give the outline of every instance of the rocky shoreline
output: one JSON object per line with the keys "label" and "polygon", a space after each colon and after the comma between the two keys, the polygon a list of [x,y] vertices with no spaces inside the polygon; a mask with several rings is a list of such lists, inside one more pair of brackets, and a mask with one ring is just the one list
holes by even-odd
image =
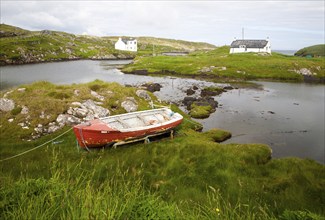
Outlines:
{"label": "rocky shoreline", "polygon": [[[120,69],[123,73],[128,74],[140,75],[145,76],[153,75],[160,76],[172,76],[184,78],[199,79],[211,81],[216,81],[235,82],[235,83],[243,79],[236,79],[228,77],[223,77],[211,74],[206,73],[194,74],[182,74],[175,71],[165,70],[158,71],[154,72],[150,72],[146,69],[137,70],[131,71],[126,71],[122,69]],[[307,83],[325,84],[325,77],[318,77],[312,74],[306,73],[305,71],[297,70],[292,70],[294,71],[301,75],[302,75],[302,82]],[[300,82],[296,80],[285,80],[264,78],[260,78],[258,79],[246,79],[248,80],[265,81],[286,82]]]}
{"label": "rocky shoreline", "polygon": [[31,64],[49,63],[56,62],[65,62],[81,60],[88,60],[99,61],[104,60],[108,61],[117,60],[133,60],[134,58],[134,56],[123,56],[111,57],[107,57],[103,56],[105,57],[100,57],[84,58],[78,57],[66,58],[62,58],[46,60],[43,59],[39,60],[35,59],[17,60],[0,60],[0,66],[20,65]]}
{"label": "rocky shoreline", "polygon": [[[124,112],[131,112],[138,111],[141,103],[147,103],[146,105],[150,107],[151,97],[147,91],[141,88],[132,88],[135,94],[126,96],[113,103],[109,107],[105,103],[109,102],[111,97],[115,95],[115,91],[108,90],[97,92],[90,89],[85,93],[85,88],[75,89],[66,93],[65,97],[73,97],[61,111],[54,112],[50,111],[46,108],[42,110],[37,109],[33,104],[27,103],[22,104],[21,101],[17,101],[16,97],[22,97],[31,92],[31,88],[28,87],[24,88],[17,88],[6,92],[0,100],[0,112],[4,118],[4,122],[7,121],[8,125],[17,127],[30,134],[21,139],[28,140],[34,140],[46,135],[53,133],[61,129],[65,126],[71,126],[99,118],[110,116],[115,110],[117,108],[123,109]],[[53,98],[52,102],[59,98],[62,102],[66,102],[65,99],[58,96]],[[85,99],[80,100],[81,97],[88,97]],[[50,93],[45,96],[48,96]]]}

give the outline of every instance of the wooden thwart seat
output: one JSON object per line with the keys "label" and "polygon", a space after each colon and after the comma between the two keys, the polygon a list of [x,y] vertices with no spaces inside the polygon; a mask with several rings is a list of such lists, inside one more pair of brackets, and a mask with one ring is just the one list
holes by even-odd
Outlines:
{"label": "wooden thwart seat", "polygon": [[124,128],[130,128],[130,126],[120,118],[118,117],[116,117],[116,121],[117,121],[122,124]]}

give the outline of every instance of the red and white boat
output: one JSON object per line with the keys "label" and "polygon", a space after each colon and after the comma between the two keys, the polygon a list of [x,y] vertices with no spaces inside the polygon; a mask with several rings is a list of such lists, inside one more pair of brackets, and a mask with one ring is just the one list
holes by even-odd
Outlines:
{"label": "red and white boat", "polygon": [[111,116],[94,120],[74,126],[73,129],[80,147],[84,148],[99,147],[108,145],[121,144],[130,142],[165,133],[170,131],[181,123],[183,119],[183,116],[174,112],[168,108],[162,108],[156,109],[135,112]]}

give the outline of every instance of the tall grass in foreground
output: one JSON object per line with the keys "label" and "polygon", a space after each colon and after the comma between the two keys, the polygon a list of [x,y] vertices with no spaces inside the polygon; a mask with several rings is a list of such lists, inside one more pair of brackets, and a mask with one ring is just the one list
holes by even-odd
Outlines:
{"label": "tall grass in foreground", "polygon": [[89,171],[82,169],[79,162],[79,164],[63,166],[58,163],[55,154],[51,170],[51,176],[48,180],[43,178],[33,179],[22,178],[14,184],[5,186],[1,188],[0,199],[0,219],[174,219],[179,212],[175,205],[170,205],[163,201],[157,196],[143,190],[141,182],[141,177],[137,177],[134,181],[126,180],[126,173],[117,168],[113,178],[99,182],[95,175],[95,170]]}
{"label": "tall grass in foreground", "polygon": [[202,205],[187,200],[183,202],[187,208],[180,210],[176,203],[163,201],[159,196],[144,189],[141,175],[135,176],[132,181],[129,177],[128,170],[119,165],[114,170],[114,174],[112,178],[108,179],[101,179],[95,174],[95,170],[86,170],[81,166],[82,160],[78,163],[65,165],[58,162],[58,156],[54,152],[50,170],[51,174],[49,179],[42,178],[34,179],[23,177],[15,183],[8,181],[1,185],[0,198],[0,219],[272,219],[273,217],[267,207],[262,206],[258,207],[251,207],[239,202],[234,206],[222,198],[219,192],[212,187],[208,187],[207,195],[208,205]]}

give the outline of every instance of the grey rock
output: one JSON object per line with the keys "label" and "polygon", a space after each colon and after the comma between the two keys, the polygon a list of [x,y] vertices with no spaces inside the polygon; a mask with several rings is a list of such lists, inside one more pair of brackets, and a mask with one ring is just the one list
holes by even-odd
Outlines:
{"label": "grey rock", "polygon": [[78,118],[72,115],[66,114],[61,114],[57,117],[56,122],[60,125],[75,125],[81,123],[81,120]]}
{"label": "grey rock", "polygon": [[67,112],[68,114],[73,115],[77,117],[86,117],[89,112],[87,109],[83,108],[74,108],[70,107]]}
{"label": "grey rock", "polygon": [[29,126],[29,122],[21,122],[23,123],[19,123],[17,124],[23,128],[21,129],[29,129],[28,124]]}
{"label": "grey rock", "polygon": [[141,98],[144,98],[146,100],[151,100],[151,98],[147,92],[148,91],[142,90],[137,90],[136,93],[137,96]]}
{"label": "grey rock", "polygon": [[301,68],[303,69],[295,70],[294,69],[295,72],[301,75],[307,76],[316,75],[318,75],[316,73],[312,73],[309,69],[305,68]]}
{"label": "grey rock", "polygon": [[[44,129],[42,124],[38,124],[37,127],[34,128],[34,131],[39,134],[42,134],[43,133],[45,129]],[[33,139],[35,139],[34,137]]]}
{"label": "grey rock", "polygon": [[80,90],[76,90],[78,89],[74,90],[74,94],[75,96],[79,96],[80,94]]}
{"label": "grey rock", "polygon": [[45,111],[42,111],[39,117],[42,119],[44,119],[46,116],[44,112]]}
{"label": "grey rock", "polygon": [[26,88],[18,88],[17,91],[21,92],[25,92],[26,90]]}
{"label": "grey rock", "polygon": [[91,90],[91,95],[100,100],[103,101],[105,100],[105,97],[100,95],[96,92]]}
{"label": "grey rock", "polygon": [[51,35],[52,33],[52,31],[48,30],[42,30],[40,33],[43,35]]}
{"label": "grey rock", "polygon": [[6,92],[3,97],[6,98],[7,98],[9,94],[13,92],[13,90]]}
{"label": "grey rock", "polygon": [[126,100],[121,103],[121,106],[128,112],[132,112],[137,111],[138,107],[136,100],[132,97],[127,97]]}
{"label": "grey rock", "polygon": [[143,87],[147,89],[148,91],[152,92],[152,93],[156,91],[160,91],[160,90],[162,87],[163,86],[158,83],[146,83],[140,86]]}
{"label": "grey rock", "polygon": [[93,102],[95,101],[89,99],[82,103],[78,102],[73,102],[72,105],[77,106],[79,107],[70,107],[67,112],[67,114],[72,115],[79,118],[83,118],[83,120],[92,120],[95,118],[99,118],[109,116],[110,114],[109,110],[97,105],[104,104],[101,102]]}
{"label": "grey rock", "polygon": [[95,117],[99,118],[101,117],[105,117],[109,115],[110,114],[109,110],[100,106],[97,106],[95,102],[92,100],[88,100],[86,101],[82,104],[83,106],[84,107],[90,111],[94,116]]}
{"label": "grey rock", "polygon": [[57,131],[63,127],[55,124],[53,124],[49,126],[47,130],[47,133],[50,133],[48,134],[53,133]]}
{"label": "grey rock", "polygon": [[24,127],[25,125],[25,123],[21,122],[23,123],[18,123],[19,126]]}
{"label": "grey rock", "polygon": [[21,112],[21,114],[28,114],[29,112],[29,111],[28,107],[24,106],[23,105]]}
{"label": "grey rock", "polygon": [[192,89],[187,89],[186,92],[187,95],[192,95],[196,92]]}
{"label": "grey rock", "polygon": [[13,110],[15,108],[15,104],[13,100],[5,98],[0,98],[0,111],[8,112],[9,111]]}
{"label": "grey rock", "polygon": [[44,111],[42,111],[39,117],[42,119],[47,118],[45,119],[50,119],[51,117],[51,115],[46,115]]}

